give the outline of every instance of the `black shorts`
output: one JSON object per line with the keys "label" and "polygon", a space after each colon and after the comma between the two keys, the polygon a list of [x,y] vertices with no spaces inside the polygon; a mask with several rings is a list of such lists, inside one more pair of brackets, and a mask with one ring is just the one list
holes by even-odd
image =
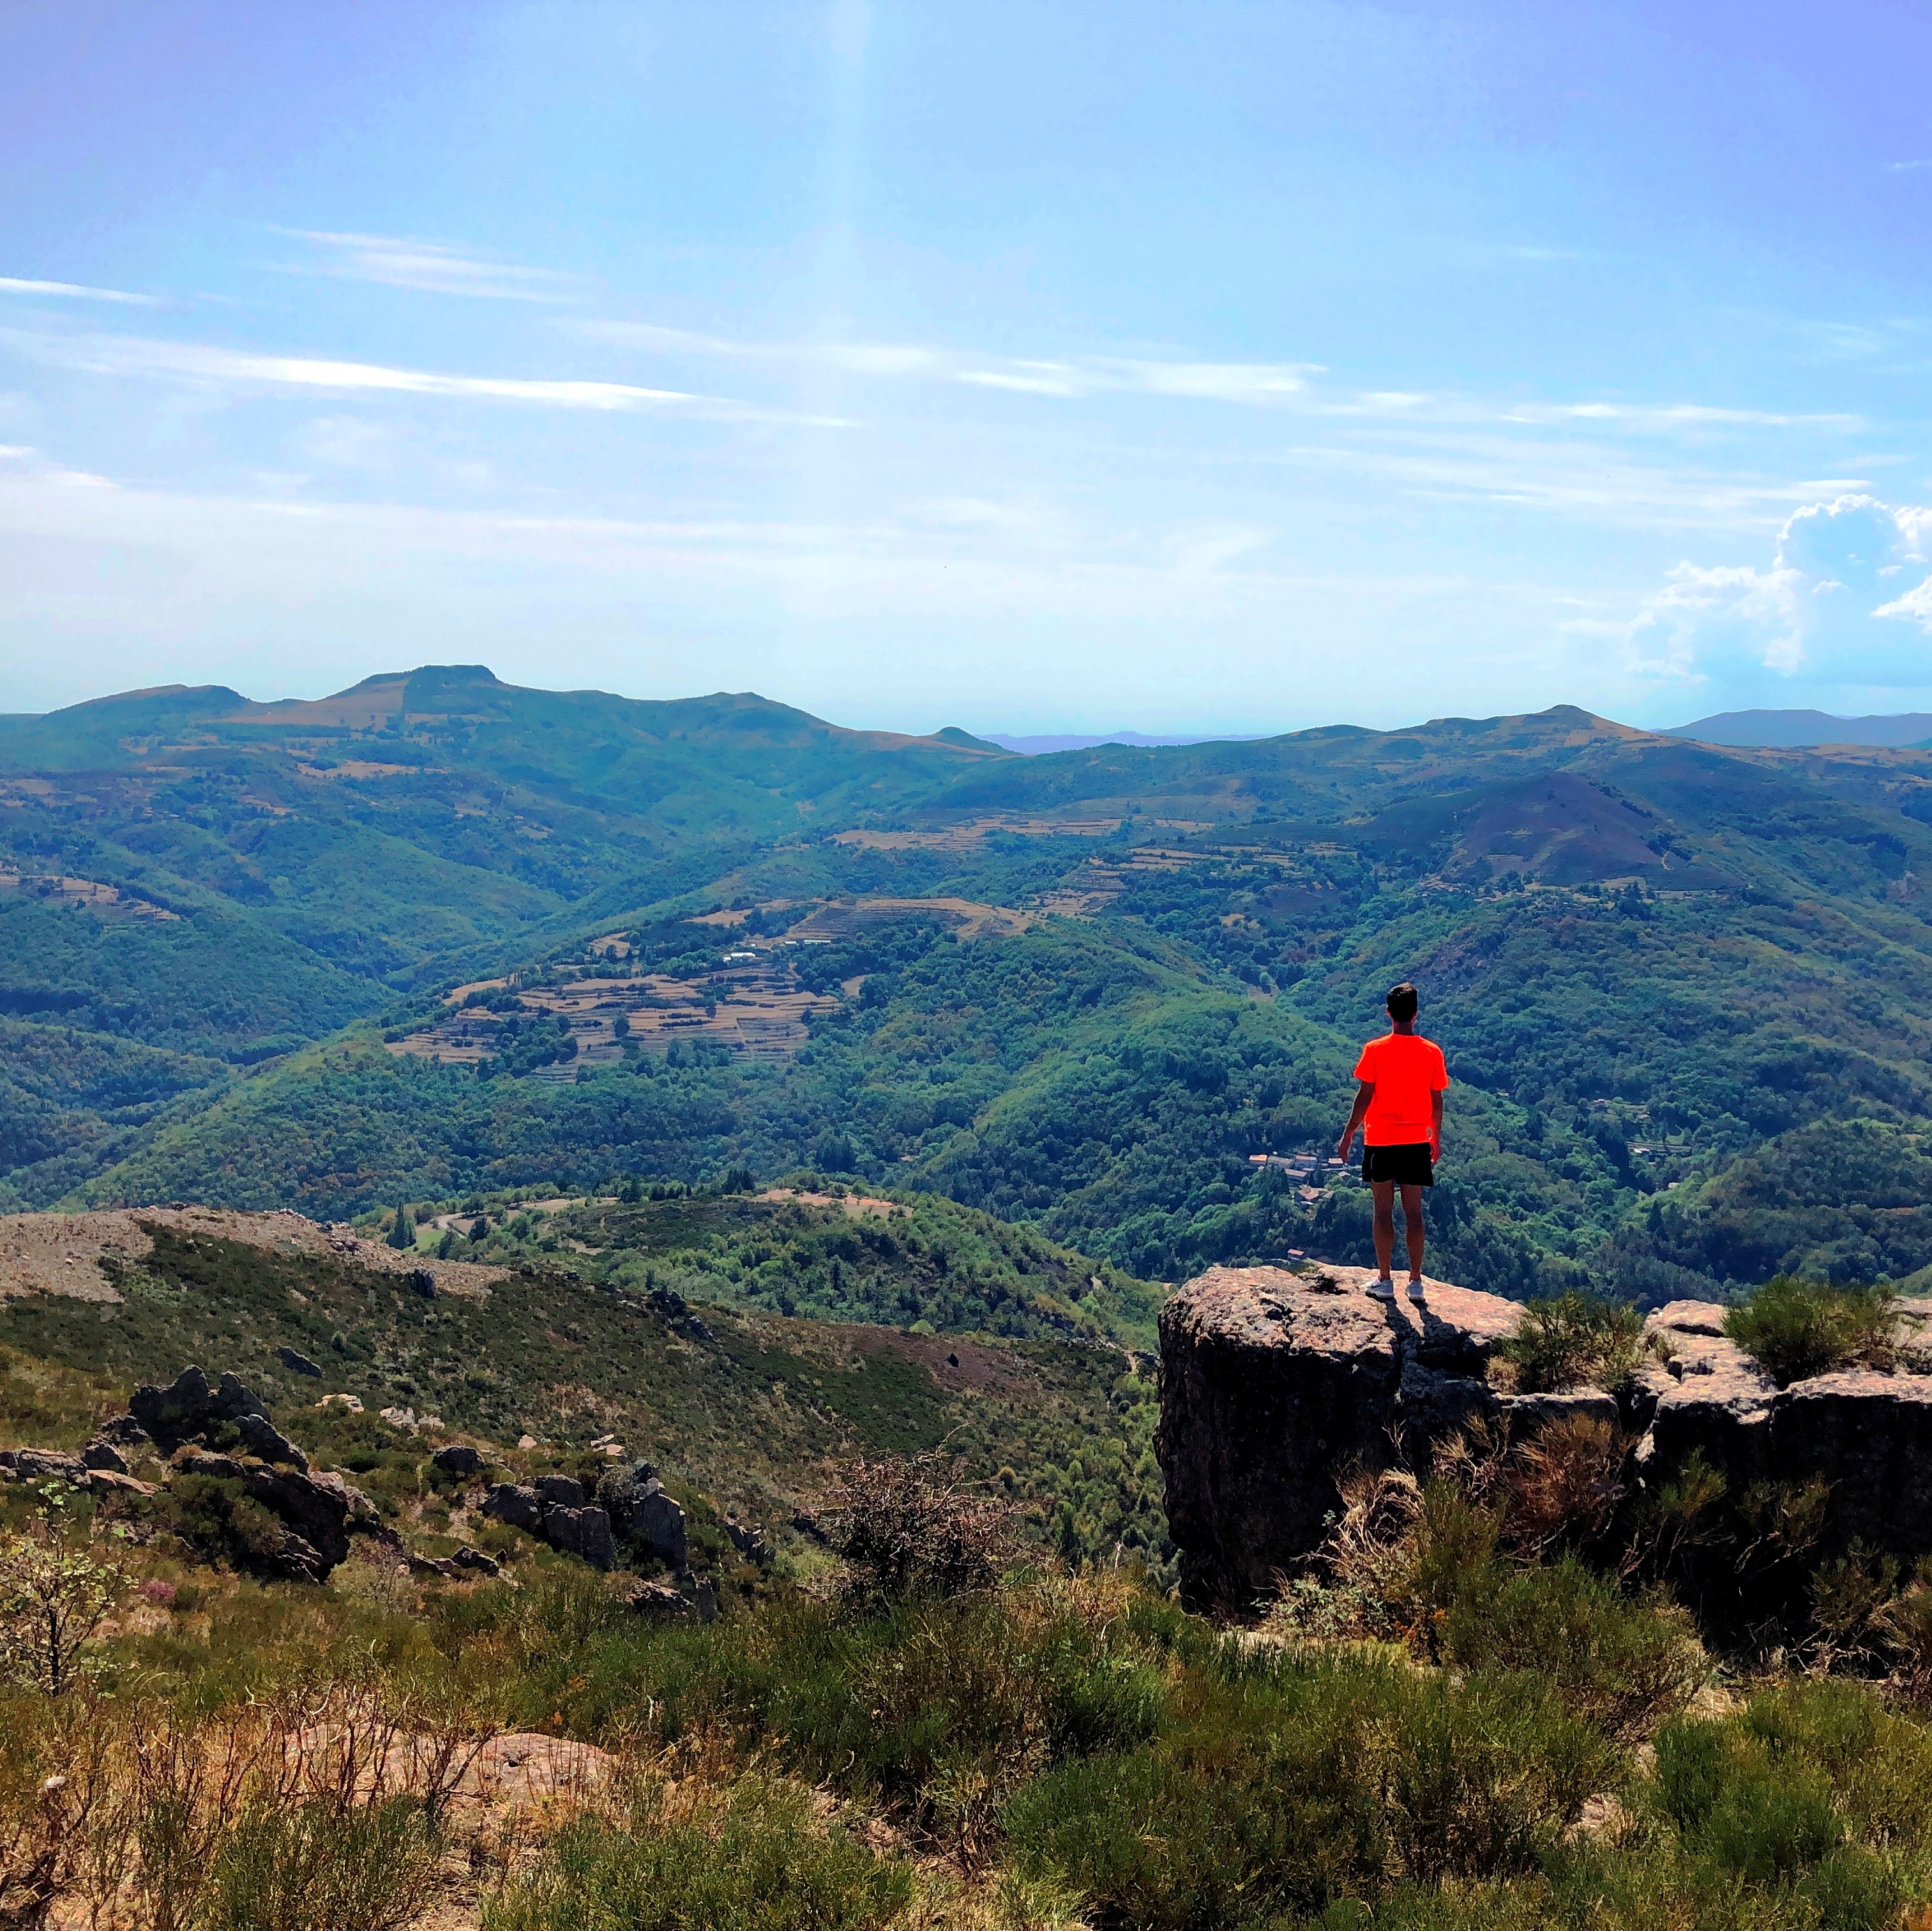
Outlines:
{"label": "black shorts", "polygon": [[1363,1161],[1363,1177],[1366,1183],[1394,1182],[1400,1185],[1433,1186],[1432,1148],[1428,1143],[1410,1144],[1364,1147]]}

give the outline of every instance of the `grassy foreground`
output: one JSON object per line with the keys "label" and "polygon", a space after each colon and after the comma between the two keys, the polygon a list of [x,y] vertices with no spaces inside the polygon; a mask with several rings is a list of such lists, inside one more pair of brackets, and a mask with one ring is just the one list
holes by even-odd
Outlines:
{"label": "grassy foreground", "polygon": [[[1258,1631],[1222,1632],[1188,1615],[1127,1572],[1014,1562],[992,1506],[948,1491],[936,1513],[900,1464],[883,1512],[848,1512],[843,1568],[776,1578],[710,1625],[644,1620],[610,1579],[549,1555],[517,1566],[521,1583],[418,1584],[351,1562],[329,1588],[256,1585],[90,1533],[83,1506],[65,1505],[64,1547],[118,1569],[116,1608],[65,1695],[15,1683],[0,1694],[0,1922],[259,1931],[470,1925],[489,1931],[1288,1931],[1288,1927],[1651,1927],[1852,1931],[1921,1923],[1932,1891],[1932,1707],[1909,1670],[1881,1684],[1774,1666],[1725,1683],[1682,1610],[1564,1557],[1528,1554],[1453,1482],[1340,1526],[1325,1579],[1292,1593]],[[581,1773],[548,1800],[513,1812],[476,1798],[478,1743],[502,1732],[536,1734]]]}

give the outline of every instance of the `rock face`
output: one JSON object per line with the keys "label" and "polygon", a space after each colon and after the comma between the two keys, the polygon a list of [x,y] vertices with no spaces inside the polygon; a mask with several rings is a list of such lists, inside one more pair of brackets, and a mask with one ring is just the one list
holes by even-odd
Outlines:
{"label": "rock face", "polygon": [[1155,1443],[1165,1478],[1170,1534],[1181,1552],[1183,1587],[1191,1597],[1235,1612],[1246,1611],[1322,1542],[1327,1517],[1341,1506],[1337,1479],[1354,1467],[1381,1465],[1391,1458],[1391,1428],[1438,1439],[1489,1409],[1496,1398],[1483,1379],[1490,1352],[1520,1318],[1515,1303],[1431,1281],[1424,1303],[1375,1302],[1364,1290],[1373,1271],[1334,1266],[1298,1275],[1275,1268],[1214,1269],[1186,1285],[1162,1309],[1161,1416]]}
{"label": "rock face", "polygon": [[[1559,1416],[1583,1413],[1622,1429],[1634,1443],[1632,1473],[1647,1485],[1666,1481],[1696,1453],[1721,1474],[1734,1498],[1762,1482],[1828,1486],[1828,1542],[1840,1548],[1856,1538],[1910,1561],[1932,1551],[1932,1374],[1846,1368],[1781,1389],[1722,1332],[1723,1306],[1691,1301],[1670,1303],[1646,1323],[1648,1349],[1621,1400],[1599,1389],[1527,1396],[1503,1392],[1487,1378],[1491,1356],[1520,1317],[1516,1303],[1431,1280],[1420,1304],[1369,1298],[1370,1269],[1324,1266],[1302,1269],[1214,1268],[1176,1293],[1161,1311],[1161,1418],[1156,1441],[1185,1591],[1195,1601],[1234,1614],[1246,1612],[1318,1548],[1341,1500],[1337,1481],[1352,1468],[1387,1465],[1399,1452],[1413,1462],[1478,1416],[1505,1422],[1517,1439]],[[1904,1361],[1932,1356],[1932,1302],[1904,1302]]]}
{"label": "rock face", "polygon": [[626,1467],[610,1470],[599,1480],[597,1497],[608,1514],[613,1530],[618,1540],[665,1562],[674,1571],[682,1574],[688,1567],[688,1541],[683,1509],[663,1488],[654,1464],[641,1458]]}
{"label": "rock face", "polygon": [[571,1478],[542,1476],[533,1487],[501,1482],[490,1489],[481,1511],[487,1517],[542,1537],[555,1548],[578,1556],[602,1570],[614,1568],[616,1559],[610,1517],[603,1506],[586,1506],[582,1485]]}
{"label": "rock face", "polygon": [[[1663,1471],[1677,1467],[1694,1450],[1716,1468],[1737,1494],[1759,1482],[1825,1483],[1831,1488],[1830,1532],[1835,1543],[1859,1539],[1910,1562],[1932,1550],[1932,1374],[1846,1368],[1778,1389],[1774,1381],[1721,1333],[1723,1306],[1680,1300],[1650,1316],[1646,1326],[1667,1351],[1664,1359],[1647,1359],[1639,1369],[1640,1386],[1655,1404],[1640,1458]],[[1923,1362],[1932,1302],[1900,1301],[1903,1359]]]}

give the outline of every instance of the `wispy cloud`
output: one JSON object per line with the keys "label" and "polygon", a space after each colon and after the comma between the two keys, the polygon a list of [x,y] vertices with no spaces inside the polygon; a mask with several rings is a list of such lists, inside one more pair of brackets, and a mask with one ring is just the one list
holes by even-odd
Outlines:
{"label": "wispy cloud", "polygon": [[1256,407],[1286,408],[1302,414],[1426,423],[1550,428],[1596,425],[1654,435],[1730,429],[1825,428],[1850,431],[1864,426],[1852,414],[1788,413],[1682,402],[1658,404],[1600,400],[1541,403],[1502,402],[1479,397],[1401,390],[1349,391],[1322,383],[1325,367],[1313,362],[1215,362],[1094,354],[1053,359],[1004,357],[974,351],[903,343],[750,343],[637,323],[584,320],[562,325],[574,335],[656,355],[731,359],[746,364],[827,368],[860,377],[944,383],[1056,399],[1080,399],[1102,395],[1138,395]]}
{"label": "wispy cloud", "polygon": [[1932,169],[1932,158],[1917,158],[1888,162],[1883,164],[1885,171],[1896,173],[1911,173]]}
{"label": "wispy cloud", "polygon": [[0,293],[44,297],[87,300],[139,306],[160,306],[158,298],[141,293],[43,280],[0,277]]}
{"label": "wispy cloud", "polygon": [[445,243],[350,233],[278,229],[274,232],[311,245],[316,258],[292,270],[421,291],[495,299],[562,304],[577,299],[581,282],[575,275],[495,260],[470,250]]}
{"label": "wispy cloud", "polygon": [[334,359],[267,353],[202,344],[106,335],[69,335],[0,329],[0,341],[45,362],[94,374],[168,378],[229,388],[395,394],[515,402],[558,408],[604,412],[646,410],[682,412],[720,419],[808,421],[814,419],[774,416],[768,411],[728,398],[667,389],[590,380],[560,380],[460,374]]}
{"label": "wispy cloud", "polygon": [[565,325],[575,335],[650,353],[726,358],[748,362],[826,368],[857,376],[896,380],[924,380],[1049,398],[1078,398],[1102,394],[1138,394],[1257,405],[1272,404],[1302,393],[1323,368],[1314,363],[1196,362],[1101,355],[1055,359],[1016,358],[916,344],[884,343],[746,343],[645,324],[610,321],[586,321]]}

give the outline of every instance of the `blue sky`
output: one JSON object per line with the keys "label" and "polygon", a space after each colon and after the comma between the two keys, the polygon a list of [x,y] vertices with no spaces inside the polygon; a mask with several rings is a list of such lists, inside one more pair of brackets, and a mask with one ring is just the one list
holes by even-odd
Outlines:
{"label": "blue sky", "polygon": [[134,685],[220,680],[259,696],[315,693],[421,661],[485,662],[511,681],[659,696],[752,688],[843,722],[908,729],[1263,731],[1581,704],[1641,724],[1760,703],[1857,712],[1932,707],[1932,467],[1924,402],[1932,349],[1932,11],[1898,5],[1167,5],[817,0],[812,5],[185,4],[14,0],[0,14],[0,710],[38,710]]}

